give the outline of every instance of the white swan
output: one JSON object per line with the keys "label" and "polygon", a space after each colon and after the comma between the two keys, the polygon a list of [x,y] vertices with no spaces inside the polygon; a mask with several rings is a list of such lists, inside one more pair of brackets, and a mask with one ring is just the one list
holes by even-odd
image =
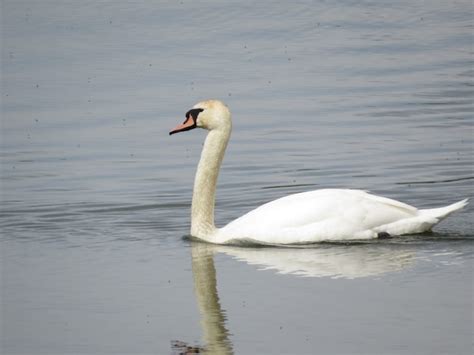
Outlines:
{"label": "white swan", "polygon": [[219,171],[232,128],[231,115],[227,107],[217,99],[200,102],[187,112],[185,121],[169,133],[173,134],[199,127],[209,131],[203,147],[195,178],[191,212],[191,236],[216,244],[230,244],[246,242],[265,244],[301,244],[335,240],[371,239],[381,236],[422,233],[429,230],[448,215],[464,207],[468,203],[466,199],[445,207],[421,210],[399,201],[373,195],[361,190],[339,189],[323,189],[290,195],[267,203],[251,211],[221,228],[216,228],[214,224],[214,209],[216,185]]}

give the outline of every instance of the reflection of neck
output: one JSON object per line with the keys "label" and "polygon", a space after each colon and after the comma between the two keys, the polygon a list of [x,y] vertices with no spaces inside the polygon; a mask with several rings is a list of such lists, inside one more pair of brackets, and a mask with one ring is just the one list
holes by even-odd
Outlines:
{"label": "reflection of neck", "polygon": [[201,324],[203,329],[206,345],[206,349],[212,354],[233,354],[232,345],[228,338],[229,333],[225,326],[226,318],[224,312],[221,308],[217,291],[216,278],[216,271],[214,266],[213,253],[209,250],[205,244],[197,243],[193,243],[192,250],[192,268],[193,272],[195,293],[201,316]]}
{"label": "reflection of neck", "polygon": [[191,228],[191,235],[197,237],[204,239],[209,236],[215,231],[214,217],[215,194],[218,175],[225,151],[230,135],[230,129],[223,129],[219,130],[213,130],[208,133],[202,151],[195,178],[192,203]]}

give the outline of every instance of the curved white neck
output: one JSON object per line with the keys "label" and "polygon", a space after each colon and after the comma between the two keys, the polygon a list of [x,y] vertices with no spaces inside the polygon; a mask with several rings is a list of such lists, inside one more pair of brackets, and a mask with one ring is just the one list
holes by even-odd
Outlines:
{"label": "curved white neck", "polygon": [[203,147],[195,178],[192,202],[191,221],[191,235],[203,239],[211,235],[216,229],[214,222],[214,215],[215,197],[217,180],[220,168],[231,132],[231,126],[209,131]]}

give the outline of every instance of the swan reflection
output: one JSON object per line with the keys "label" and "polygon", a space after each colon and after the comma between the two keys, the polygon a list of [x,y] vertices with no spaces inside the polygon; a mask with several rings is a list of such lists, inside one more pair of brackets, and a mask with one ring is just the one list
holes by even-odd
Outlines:
{"label": "swan reflection", "polygon": [[192,255],[192,267],[195,295],[200,314],[205,347],[201,349],[209,353],[224,354],[233,354],[233,347],[229,337],[230,333],[226,326],[227,321],[225,312],[221,306],[217,290],[216,269],[214,263],[214,254],[222,253],[252,265],[257,265],[262,269],[270,269],[282,274],[289,274],[307,277],[325,277],[353,279],[363,277],[371,277],[401,270],[414,264],[416,259],[414,250],[404,246],[387,244],[347,245],[319,245],[314,247],[298,248],[258,248],[226,246],[209,244],[193,240],[191,245]]}
{"label": "swan reflection", "polygon": [[226,318],[225,312],[221,307],[217,290],[216,271],[214,264],[214,252],[212,249],[212,245],[203,243],[192,243],[192,270],[193,274],[195,295],[201,317],[201,324],[206,345],[204,350],[209,353],[214,354],[233,354],[232,344],[229,339],[229,331],[225,328]]}
{"label": "swan reflection", "polygon": [[[288,248],[257,248],[214,245],[204,244],[208,252],[221,253],[231,256],[239,261],[243,261],[251,265],[257,265],[261,269],[269,269],[281,274],[289,274],[307,277],[321,277],[344,278],[350,279],[382,275],[386,273],[399,271],[413,264],[415,260],[415,254],[412,248],[393,244],[386,244],[371,243],[367,244],[353,244],[349,245],[337,244],[331,244],[327,245],[321,244],[312,247]],[[194,242],[192,248],[204,248],[203,243]]]}

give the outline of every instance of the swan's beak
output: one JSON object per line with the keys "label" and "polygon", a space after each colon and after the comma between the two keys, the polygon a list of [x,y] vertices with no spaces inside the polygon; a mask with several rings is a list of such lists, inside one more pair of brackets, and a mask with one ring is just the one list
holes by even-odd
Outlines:
{"label": "swan's beak", "polygon": [[169,136],[170,135],[181,132],[190,130],[196,128],[196,124],[194,119],[193,119],[191,115],[189,115],[187,119],[183,122],[185,123],[179,125],[169,132]]}

